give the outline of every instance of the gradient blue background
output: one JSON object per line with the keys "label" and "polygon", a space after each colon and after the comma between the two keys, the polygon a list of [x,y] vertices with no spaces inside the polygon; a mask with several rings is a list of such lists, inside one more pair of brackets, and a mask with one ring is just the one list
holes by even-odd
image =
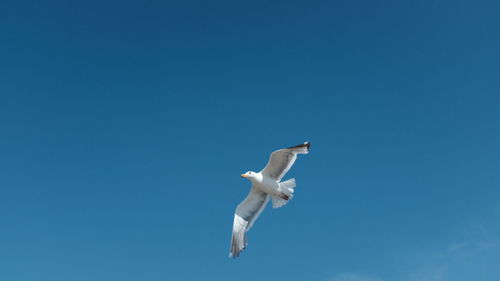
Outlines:
{"label": "gradient blue background", "polygon": [[[135,1],[4,1],[0,1],[0,281],[277,280],[363,281],[500,281],[500,44],[499,1]],[[267,208],[249,235],[250,246],[237,261],[227,258],[234,207],[246,196],[250,185],[238,175],[247,170],[261,170],[271,151],[311,140],[311,154],[299,158],[287,178],[297,177],[296,198],[282,210]]]}

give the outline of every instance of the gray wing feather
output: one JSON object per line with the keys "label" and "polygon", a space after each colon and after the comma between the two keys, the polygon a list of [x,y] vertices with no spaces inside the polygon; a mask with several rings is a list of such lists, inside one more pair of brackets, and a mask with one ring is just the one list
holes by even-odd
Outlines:
{"label": "gray wing feather", "polygon": [[271,154],[270,158],[265,168],[261,172],[266,175],[276,180],[280,181],[284,176],[290,169],[294,163],[297,157],[297,154],[307,154],[311,145],[308,141],[303,144],[275,151]]}
{"label": "gray wing feather", "polygon": [[247,244],[246,232],[250,229],[264,209],[270,197],[265,193],[253,187],[252,188],[249,194],[238,206],[235,213],[233,225],[233,230],[232,234],[230,252],[229,257],[235,258],[239,256],[240,252],[244,250]]}

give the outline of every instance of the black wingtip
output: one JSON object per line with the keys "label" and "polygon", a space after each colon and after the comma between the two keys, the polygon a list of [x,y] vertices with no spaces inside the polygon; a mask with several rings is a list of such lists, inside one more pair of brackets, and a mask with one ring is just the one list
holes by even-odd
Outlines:
{"label": "black wingtip", "polygon": [[307,149],[309,150],[311,146],[311,143],[307,141],[303,144],[306,145]]}
{"label": "black wingtip", "polygon": [[311,146],[311,143],[308,141],[307,141],[302,144],[290,147],[288,147],[288,149],[299,148],[304,147],[308,148],[306,149],[309,150]]}

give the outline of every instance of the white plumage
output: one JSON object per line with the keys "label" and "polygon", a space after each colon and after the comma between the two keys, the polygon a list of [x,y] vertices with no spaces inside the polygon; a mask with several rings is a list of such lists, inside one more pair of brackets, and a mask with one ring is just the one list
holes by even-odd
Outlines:
{"label": "white plumage", "polygon": [[240,176],[249,179],[252,183],[252,187],[247,197],[237,206],[234,218],[231,244],[229,256],[235,258],[239,256],[240,252],[244,250],[247,244],[246,232],[252,227],[258,217],[264,209],[270,198],[272,199],[272,204],[273,208],[278,208],[283,206],[292,199],[295,186],[296,186],[295,179],[291,179],[283,182],[280,181],[290,169],[294,163],[298,154],[307,154],[311,145],[308,141],[303,144],[279,150],[273,152],[265,168],[258,173],[250,171]]}

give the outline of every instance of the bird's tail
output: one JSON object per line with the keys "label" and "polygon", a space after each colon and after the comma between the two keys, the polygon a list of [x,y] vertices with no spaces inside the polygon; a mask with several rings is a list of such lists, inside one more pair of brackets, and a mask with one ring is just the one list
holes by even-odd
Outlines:
{"label": "bird's tail", "polygon": [[296,187],[296,183],[294,178],[293,178],[286,181],[279,183],[279,187],[278,189],[279,195],[274,195],[270,198],[272,198],[272,202],[273,208],[278,208],[284,206],[290,200],[293,198],[294,188]]}

